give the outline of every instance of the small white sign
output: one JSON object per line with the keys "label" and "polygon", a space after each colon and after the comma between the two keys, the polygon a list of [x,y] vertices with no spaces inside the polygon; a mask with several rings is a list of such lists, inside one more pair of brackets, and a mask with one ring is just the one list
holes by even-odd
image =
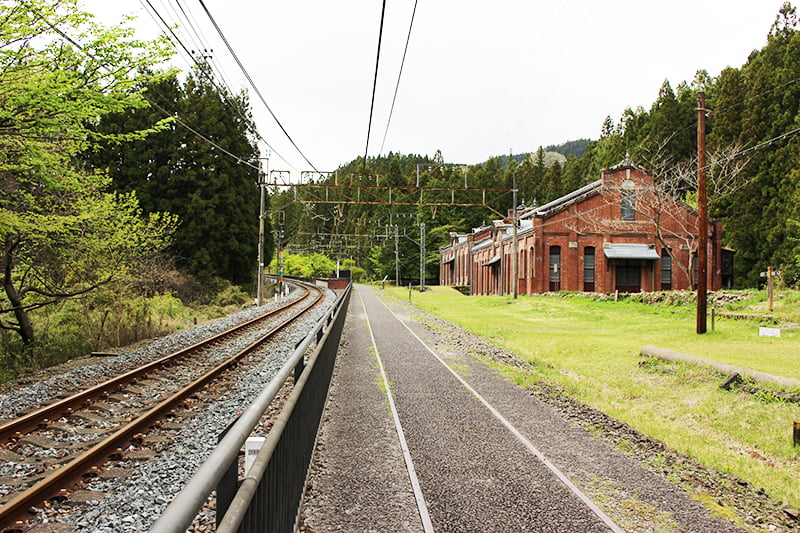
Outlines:
{"label": "small white sign", "polygon": [[245,475],[247,475],[265,440],[265,437],[250,436],[246,439],[245,446]]}
{"label": "small white sign", "polygon": [[780,337],[780,328],[759,327],[759,336],[764,337]]}

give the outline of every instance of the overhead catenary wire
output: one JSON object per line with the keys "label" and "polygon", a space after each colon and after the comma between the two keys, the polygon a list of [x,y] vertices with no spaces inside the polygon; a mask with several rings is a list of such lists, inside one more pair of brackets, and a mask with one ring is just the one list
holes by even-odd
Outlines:
{"label": "overhead catenary wire", "polygon": [[383,30],[385,16],[386,0],[383,0],[382,5],[380,24],[379,30],[375,69],[373,82],[373,86],[369,118],[363,166],[365,172],[366,168],[368,154],[368,150],[371,131],[377,83],[379,65]]}
{"label": "overhead catenary wire", "polygon": [[266,108],[280,129],[295,149],[313,170],[319,172],[315,165],[312,163],[295,142],[269,105],[261,92],[258,88],[250,75],[219,26],[203,0],[198,0],[215,29],[247,80],[260,100]]}
{"label": "overhead catenary wire", "polygon": [[[205,142],[241,163],[258,170],[258,166],[236,155],[222,147],[192,127],[180,118],[169,112],[144,94],[140,94],[141,99],[142,98],[168,118],[172,118],[180,125]],[[61,37],[74,46],[89,58],[96,60],[98,59],[82,45],[55,25],[39,12],[35,8],[31,8],[42,20],[46,24]],[[101,67],[111,72],[112,68],[105,64],[101,64]]]}
{"label": "overhead catenary wire", "polygon": [[379,153],[383,153],[384,147],[388,133],[398,93],[403,70],[408,49],[418,2],[415,0],[408,32],[402,59],[399,71],[395,89],[384,135]]}
{"label": "overhead catenary wire", "polygon": [[222,84],[225,90],[220,87],[216,79],[209,72],[210,61],[201,63],[198,59],[188,48],[161,14],[149,0],[140,0],[140,2],[156,24],[163,29],[168,40],[179,53],[182,49],[186,55],[188,63],[194,63],[200,76],[205,78],[218,92],[228,106],[237,113],[252,134],[266,146],[269,151],[284,161],[296,171],[298,171],[263,137],[252,122],[242,111],[240,107],[231,103],[227,96],[235,93],[223,78]]}

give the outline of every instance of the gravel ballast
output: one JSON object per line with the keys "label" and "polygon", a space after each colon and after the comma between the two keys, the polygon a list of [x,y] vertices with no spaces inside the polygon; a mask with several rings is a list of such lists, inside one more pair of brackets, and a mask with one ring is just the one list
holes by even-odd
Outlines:
{"label": "gravel ballast", "polygon": [[[181,424],[169,438],[170,444],[153,446],[157,453],[147,452],[143,456],[154,455],[145,459],[132,455],[114,463],[114,469],[126,472],[123,477],[99,476],[85,485],[86,494],[103,495],[96,501],[91,500],[85,505],[75,505],[56,516],[47,518],[52,522],[56,519],[69,524],[73,531],[92,532],[148,531],[154,521],[214,447],[220,434],[236,414],[242,411],[270,380],[292,352],[297,342],[304,337],[336,296],[330,291],[326,291],[323,304],[305,315],[299,322],[283,332],[270,345],[267,357],[236,378],[234,385],[226,387],[224,394],[202,408],[179,414]],[[115,373],[149,361],[184,346],[190,345],[241,322],[262,314],[275,304],[269,304],[260,308],[251,308],[235,315],[139,346],[136,350],[95,364],[81,367],[0,397],[0,407],[10,415],[33,402],[45,402],[63,392],[60,383],[77,384]],[[253,340],[245,339],[235,346],[225,346],[225,352],[232,352]],[[200,523],[213,524],[212,517]],[[47,531],[47,524],[37,529]],[[62,526],[52,523],[53,530]]]}

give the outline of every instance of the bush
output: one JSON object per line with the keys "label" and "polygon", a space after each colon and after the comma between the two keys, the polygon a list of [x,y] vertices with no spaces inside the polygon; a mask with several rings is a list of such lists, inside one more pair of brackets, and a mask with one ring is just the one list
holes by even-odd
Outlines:
{"label": "bush", "polygon": [[251,299],[250,295],[243,291],[241,287],[228,284],[222,291],[217,293],[215,297],[211,300],[212,305],[223,307],[234,306],[242,306],[250,303]]}
{"label": "bush", "polygon": [[[0,330],[0,382],[6,381],[26,372],[52,366],[93,351],[106,350],[169,334],[205,319],[222,316],[236,310],[250,301],[250,296],[239,287],[217,280],[212,286],[220,289],[216,294],[208,296],[211,306],[205,306],[192,299],[195,305],[187,306],[176,294],[168,293],[147,297],[111,291],[98,291],[80,299],[70,300],[44,308],[32,315],[36,322],[37,337],[34,346],[24,346],[17,335],[10,331]],[[183,286],[193,285],[196,290],[201,285],[185,278]],[[195,290],[192,296],[197,298],[200,293]]]}

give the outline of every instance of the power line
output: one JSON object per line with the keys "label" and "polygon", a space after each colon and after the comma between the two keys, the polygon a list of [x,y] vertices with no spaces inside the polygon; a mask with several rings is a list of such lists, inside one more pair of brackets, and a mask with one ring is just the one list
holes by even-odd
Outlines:
{"label": "power line", "polygon": [[[140,93],[140,97],[146,101],[155,108],[160,111],[168,118],[172,118],[182,126],[205,142],[241,163],[258,170],[260,168],[225,149],[187,124],[187,123],[176,116],[170,113],[154,101],[144,94]],[[53,24],[34,8],[31,8],[51,29],[57,33],[64,39],[74,46],[91,59],[97,60],[98,58],[91,53],[83,46],[59,28]],[[99,65],[106,70],[111,72],[111,68],[106,64]]]}
{"label": "power line", "polygon": [[373,84],[373,88],[370,111],[368,127],[363,165],[365,171],[366,169],[369,141],[374,108],[379,63],[381,47],[382,36],[385,14],[386,0],[383,0],[379,32],[376,62]]}
{"label": "power line", "polygon": [[383,139],[379,153],[383,153],[384,145],[387,137],[390,124],[394,109],[404,65],[408,48],[416,11],[417,5],[417,0],[415,0],[414,8],[413,9],[410,23],[406,42],[399,72],[389,115]]}
{"label": "power line", "polygon": [[[235,94],[230,85],[222,76],[222,84],[225,88],[225,91],[219,86],[217,80],[208,71],[213,70],[211,61],[204,59],[205,63],[201,63],[182,41],[167,22],[149,0],[140,0],[143,6],[148,5],[153,12],[148,11],[148,13],[157,25],[162,26],[169,34],[165,34],[169,41],[179,53],[181,48],[189,59],[187,63],[194,63],[200,76],[205,78],[218,92],[230,109],[237,113],[247,128],[258,140],[262,141],[269,150],[281,159],[287,162],[293,169],[297,171],[278,151],[273,148],[270,144],[260,133],[255,126],[251,119],[244,114],[240,107],[230,102],[229,95]],[[207,48],[202,39],[200,37],[200,43]],[[175,43],[176,42],[180,46],[180,50]]]}
{"label": "power line", "polygon": [[239,67],[245,76],[250,85],[275,121],[292,145],[308,164],[316,171],[319,171],[300,149],[268,104],[246,69],[233,49],[203,0],[199,0],[200,4],[217,32]]}

